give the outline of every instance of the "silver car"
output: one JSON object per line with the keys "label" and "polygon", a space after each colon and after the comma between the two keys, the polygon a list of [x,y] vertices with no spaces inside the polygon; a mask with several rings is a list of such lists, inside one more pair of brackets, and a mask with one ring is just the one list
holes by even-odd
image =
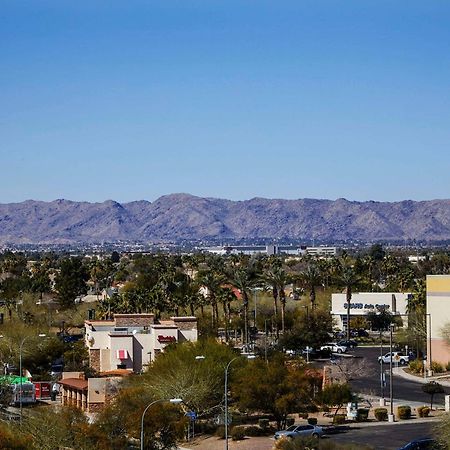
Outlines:
{"label": "silver car", "polygon": [[308,437],[313,436],[311,437],[319,438],[323,436],[324,434],[322,427],[313,425],[305,424],[307,425],[293,425],[289,427],[285,430],[277,431],[274,436],[275,439],[279,439],[283,437],[291,438],[292,439],[298,437]]}

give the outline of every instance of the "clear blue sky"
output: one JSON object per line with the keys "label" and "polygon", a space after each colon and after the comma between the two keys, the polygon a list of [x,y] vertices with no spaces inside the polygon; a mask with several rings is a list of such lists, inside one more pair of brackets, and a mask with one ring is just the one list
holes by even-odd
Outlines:
{"label": "clear blue sky", "polygon": [[257,196],[273,198],[347,198],[351,200],[382,200],[450,198],[450,2],[446,0],[272,0],[196,0],[104,0],[2,0],[0,14],[0,203],[29,199],[52,200],[58,198],[89,201],[153,199],[172,192],[245,200]]}

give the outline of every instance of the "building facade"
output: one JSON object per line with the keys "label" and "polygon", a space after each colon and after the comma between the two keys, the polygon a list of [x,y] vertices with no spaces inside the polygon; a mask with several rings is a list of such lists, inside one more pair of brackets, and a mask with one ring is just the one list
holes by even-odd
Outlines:
{"label": "building facade", "polygon": [[445,366],[450,360],[450,348],[447,344],[442,334],[442,328],[450,323],[450,275],[428,275],[426,281],[426,286],[427,296],[426,300],[427,322],[427,364],[429,365],[430,361],[442,363]]}
{"label": "building facade", "polygon": [[189,341],[196,341],[198,337],[197,326],[197,319],[193,317],[173,317],[169,320],[155,323],[154,314],[115,314],[113,320],[91,321],[85,321],[85,343],[89,350],[90,366],[98,372],[106,372],[119,369],[123,369],[138,373],[161,353],[167,345],[178,342]]}
{"label": "building facade", "polygon": [[[370,293],[353,293],[350,305],[350,319],[357,317],[365,317],[369,312],[378,311],[384,309],[395,315],[399,315],[405,323],[406,322],[407,302],[412,293]],[[347,302],[345,293],[334,293],[332,296],[332,306],[331,313],[336,325],[338,329],[343,330],[346,328],[347,316]]]}

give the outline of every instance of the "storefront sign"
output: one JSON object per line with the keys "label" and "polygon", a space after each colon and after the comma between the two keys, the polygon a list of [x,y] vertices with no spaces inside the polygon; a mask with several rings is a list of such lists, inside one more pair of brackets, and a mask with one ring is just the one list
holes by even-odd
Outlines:
{"label": "storefront sign", "polygon": [[157,337],[158,342],[163,343],[169,343],[176,342],[176,337],[172,336],[168,336],[158,335],[158,339]]}
{"label": "storefront sign", "polygon": [[[354,303],[350,303],[350,309],[376,309],[380,311],[383,310],[390,309],[390,305],[384,304],[383,305],[379,304],[372,304]],[[344,309],[348,309],[348,307],[347,303],[344,303]]]}

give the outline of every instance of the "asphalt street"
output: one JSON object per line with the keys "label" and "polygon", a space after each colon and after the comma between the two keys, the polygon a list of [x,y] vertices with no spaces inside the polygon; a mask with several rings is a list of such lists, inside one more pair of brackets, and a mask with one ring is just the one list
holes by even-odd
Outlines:
{"label": "asphalt street", "polygon": [[[369,348],[359,347],[350,351],[349,354],[363,361],[365,368],[363,372],[358,378],[351,381],[351,385],[356,392],[380,397],[381,392],[380,383],[380,365],[377,358],[380,354],[380,348]],[[422,391],[422,384],[418,382],[410,381],[395,375],[393,377],[393,395],[394,399],[408,400],[428,404],[430,401],[430,396]],[[445,394],[436,394],[434,400],[434,404],[444,406],[444,395],[450,393],[450,389],[444,386]],[[389,398],[389,365],[384,363],[384,368],[386,372],[386,377],[385,398]],[[384,353],[389,352],[386,347]]]}
{"label": "asphalt street", "polygon": [[433,423],[409,423],[407,424],[387,424],[379,426],[355,428],[351,428],[346,432],[331,436],[326,438],[335,441],[343,443],[351,443],[369,446],[377,450],[391,450],[398,449],[410,441],[414,439],[433,436]]}

